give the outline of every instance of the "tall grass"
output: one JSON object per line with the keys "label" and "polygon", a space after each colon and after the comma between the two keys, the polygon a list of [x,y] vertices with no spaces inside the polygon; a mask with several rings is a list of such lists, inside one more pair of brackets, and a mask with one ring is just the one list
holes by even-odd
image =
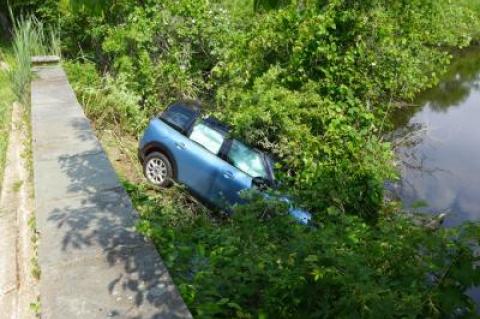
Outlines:
{"label": "tall grass", "polygon": [[12,87],[18,100],[25,104],[29,89],[29,84],[32,76],[31,69],[31,57],[37,55],[60,55],[60,43],[58,33],[55,29],[45,27],[43,23],[33,16],[23,16],[15,17],[11,16],[14,22],[13,33],[13,41],[12,45],[15,58],[15,67],[11,72],[11,81]]}

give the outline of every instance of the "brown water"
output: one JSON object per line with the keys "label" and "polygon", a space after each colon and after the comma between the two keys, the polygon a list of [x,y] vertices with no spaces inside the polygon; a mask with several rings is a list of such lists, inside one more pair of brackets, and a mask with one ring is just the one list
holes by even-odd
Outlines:
{"label": "brown water", "polygon": [[[399,110],[393,114],[397,136],[403,141],[397,149],[401,178],[400,182],[390,186],[406,208],[434,214],[447,213],[445,227],[458,225],[466,221],[480,221],[480,46],[467,50],[455,57],[447,73],[438,86],[423,93],[414,102],[415,106]],[[480,306],[480,287],[470,291]]]}

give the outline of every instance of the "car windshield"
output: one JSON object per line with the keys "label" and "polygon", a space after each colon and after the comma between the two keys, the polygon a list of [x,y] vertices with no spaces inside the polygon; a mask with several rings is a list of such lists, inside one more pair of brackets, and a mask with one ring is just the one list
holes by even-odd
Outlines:
{"label": "car windshield", "polygon": [[190,139],[198,143],[214,154],[218,154],[219,151],[223,143],[224,139],[224,135],[221,133],[205,124],[203,121],[198,121],[194,126],[191,134]]}
{"label": "car windshield", "polygon": [[182,130],[186,130],[187,126],[191,123],[192,120],[195,115],[195,111],[189,109],[185,107],[178,105],[172,105],[167,111],[162,114],[161,118],[176,128]]}
{"label": "car windshield", "polygon": [[250,148],[237,140],[233,140],[232,144],[227,156],[230,162],[237,168],[241,170],[252,177],[258,177],[267,178],[267,173],[264,162],[262,154],[259,152]]}

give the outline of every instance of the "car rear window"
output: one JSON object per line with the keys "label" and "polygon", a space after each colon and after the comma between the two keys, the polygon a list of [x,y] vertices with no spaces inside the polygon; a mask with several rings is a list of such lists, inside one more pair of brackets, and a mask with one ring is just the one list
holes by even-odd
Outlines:
{"label": "car rear window", "polygon": [[233,140],[229,151],[227,157],[230,162],[237,168],[241,170],[252,177],[260,177],[267,178],[267,173],[265,165],[263,158],[263,154],[255,150],[236,140]]}
{"label": "car rear window", "polygon": [[177,130],[185,132],[196,115],[196,111],[188,108],[181,105],[172,105],[161,115],[161,119],[162,119],[168,124],[169,124]]}
{"label": "car rear window", "polygon": [[194,126],[190,135],[190,139],[198,143],[214,154],[218,154],[221,147],[225,138],[223,134],[207,125],[202,121],[198,121]]}

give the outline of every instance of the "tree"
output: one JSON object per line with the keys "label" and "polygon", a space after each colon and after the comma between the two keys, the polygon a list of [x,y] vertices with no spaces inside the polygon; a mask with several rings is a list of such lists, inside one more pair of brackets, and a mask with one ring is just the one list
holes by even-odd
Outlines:
{"label": "tree", "polygon": [[257,11],[262,11],[274,9],[290,4],[292,2],[289,0],[255,0],[254,3],[254,10]]}

